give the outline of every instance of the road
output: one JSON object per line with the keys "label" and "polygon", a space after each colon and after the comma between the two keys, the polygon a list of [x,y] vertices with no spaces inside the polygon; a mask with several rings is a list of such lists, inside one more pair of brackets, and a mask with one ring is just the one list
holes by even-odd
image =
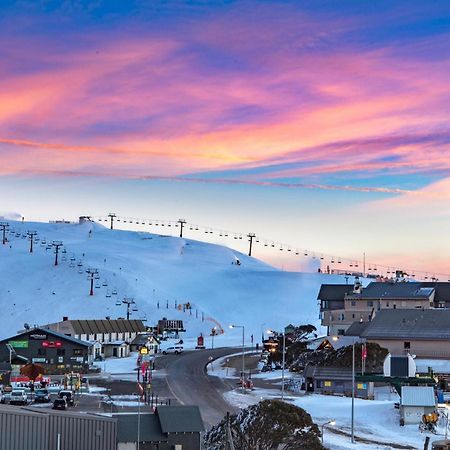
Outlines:
{"label": "road", "polygon": [[225,415],[227,411],[233,413],[239,411],[224,400],[223,393],[236,388],[236,381],[224,379],[207,375],[205,369],[210,357],[219,358],[240,351],[235,348],[221,348],[212,350],[198,350],[177,355],[167,355],[158,357],[156,362],[157,368],[165,370],[166,375],[163,379],[169,392],[180,404],[191,405],[198,405],[203,419],[207,428],[217,424]]}

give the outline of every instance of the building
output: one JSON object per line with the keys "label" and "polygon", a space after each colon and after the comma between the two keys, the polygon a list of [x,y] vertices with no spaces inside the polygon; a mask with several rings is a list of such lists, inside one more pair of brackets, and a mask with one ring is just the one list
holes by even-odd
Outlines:
{"label": "building", "polygon": [[400,414],[400,419],[402,424],[417,424],[421,423],[423,414],[430,414],[436,411],[436,399],[433,386],[402,386],[401,391]]}
{"label": "building", "polygon": [[152,333],[147,333],[143,334],[139,334],[130,344],[130,351],[139,351],[142,347],[146,347],[148,351],[148,354],[153,355],[158,353],[159,346],[160,342]]}
{"label": "building", "polygon": [[[338,367],[320,366],[309,364],[305,368],[303,375],[306,392],[313,392],[321,394],[336,395],[341,395],[352,396],[352,368]],[[355,396],[361,398],[373,398],[374,392],[374,382],[362,382],[358,381],[355,385]]]}
{"label": "building", "polygon": [[60,448],[66,450],[111,450],[117,448],[117,422],[114,418],[87,413],[79,413],[68,411],[59,412],[49,409],[0,405],[0,450],[47,450]]}
{"label": "building", "polygon": [[130,350],[129,345],[139,334],[145,333],[146,328],[141,320],[129,320],[121,319],[113,320],[109,319],[99,320],[70,320],[66,317],[60,322],[44,325],[43,328],[50,329],[68,336],[87,341],[102,344],[95,346],[95,356],[110,357],[124,357],[129,356]]}
{"label": "building", "polygon": [[376,342],[382,347],[387,348],[392,355],[402,355],[409,354],[414,355],[418,358],[437,358],[450,359],[450,309],[437,309],[417,310],[400,309],[396,310],[387,310],[379,311],[371,322],[365,327],[360,336],[368,342]]}
{"label": "building", "polygon": [[200,450],[201,446],[201,434],[204,430],[204,426],[198,406],[158,406],[154,414],[121,414],[116,416],[118,421],[118,450],[136,450],[138,439],[138,427],[139,429],[139,450],[152,450],[156,448],[159,450]]}
{"label": "building", "polygon": [[44,367],[48,373],[66,373],[67,371],[86,372],[93,358],[92,351],[92,344],[48,329],[40,328],[34,328],[0,341],[0,362],[11,362],[13,371],[18,371],[20,367],[28,363],[36,363]]}
{"label": "building", "polygon": [[351,324],[358,321],[365,322],[371,320],[377,311],[399,309],[425,309],[450,307],[450,283],[438,282],[426,282],[422,283],[416,282],[391,281],[387,282],[372,282],[365,287],[356,279],[354,285],[322,285],[317,298],[320,302],[321,320],[322,325],[327,327],[329,335],[343,335]]}

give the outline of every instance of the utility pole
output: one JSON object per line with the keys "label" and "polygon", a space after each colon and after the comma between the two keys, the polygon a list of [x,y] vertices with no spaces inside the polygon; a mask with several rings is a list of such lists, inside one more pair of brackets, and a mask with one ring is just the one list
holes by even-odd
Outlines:
{"label": "utility pole", "polygon": [[0,225],[1,229],[2,227],[3,239],[3,245],[7,244],[6,243],[6,231],[9,227],[9,223],[5,222],[1,222]]}
{"label": "utility pole", "polygon": [[30,253],[33,253],[33,242],[36,235],[37,237],[37,232],[35,231],[28,231],[27,234],[30,240]]}
{"label": "utility pole", "polygon": [[63,243],[60,241],[53,241],[52,245],[54,246],[55,250],[55,260],[54,265],[57,266],[58,264],[58,258],[59,248],[63,246]]}
{"label": "utility pole", "polygon": [[186,220],[184,219],[179,219],[178,222],[180,225],[180,238],[184,237],[183,236],[183,228],[186,223]]}
{"label": "utility pole", "polygon": [[110,229],[113,230],[114,226],[113,227],[114,223],[114,219],[116,216],[116,214],[114,213],[109,213],[108,216],[110,219]]}
{"label": "utility pole", "polygon": [[128,321],[130,317],[130,313],[131,305],[135,304],[135,302],[133,298],[124,298],[122,301],[122,303],[127,305],[127,319]]}
{"label": "utility pole", "polygon": [[249,247],[249,251],[248,255],[251,256],[252,254],[252,246],[253,240],[256,236],[255,237],[255,233],[250,233],[247,235],[249,238],[249,243],[250,243]]}
{"label": "utility pole", "polygon": [[88,275],[88,279],[90,282],[90,294],[88,295],[93,296],[94,294],[94,280],[95,278],[98,274],[98,269],[92,268],[88,268],[86,271]]}

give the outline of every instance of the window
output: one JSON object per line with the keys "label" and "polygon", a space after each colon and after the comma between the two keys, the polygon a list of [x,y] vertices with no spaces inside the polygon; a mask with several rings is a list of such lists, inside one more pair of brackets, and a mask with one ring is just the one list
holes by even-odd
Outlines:
{"label": "window", "polygon": [[59,348],[58,350],[57,348],[57,356],[64,356],[65,354],[65,349],[63,349]]}
{"label": "window", "polygon": [[82,356],[83,354],[83,350],[81,349],[75,349],[77,348],[73,349],[73,356]]}
{"label": "window", "polygon": [[367,302],[367,306],[369,307],[373,307],[373,302],[374,301],[370,300],[368,301]]}
{"label": "window", "polygon": [[406,350],[410,350],[410,342],[404,342],[404,349]]}
{"label": "window", "polygon": [[39,348],[38,351],[38,355],[41,356],[45,356],[46,354],[46,349],[44,348]]}
{"label": "window", "polygon": [[338,319],[342,321],[345,320],[345,316],[344,313],[341,313],[340,315],[340,319]]}
{"label": "window", "polygon": [[351,306],[356,306],[356,301],[352,300],[354,301],[351,301]]}
{"label": "window", "polygon": [[394,304],[393,307],[393,309],[396,309],[396,304]]}
{"label": "window", "polygon": [[338,335],[340,336],[344,335],[345,331],[344,329],[338,329],[337,332]]}
{"label": "window", "polygon": [[324,386],[327,387],[331,387],[332,383],[331,381],[324,381]]}
{"label": "window", "polygon": [[352,318],[354,319],[355,318],[355,314],[352,314]]}

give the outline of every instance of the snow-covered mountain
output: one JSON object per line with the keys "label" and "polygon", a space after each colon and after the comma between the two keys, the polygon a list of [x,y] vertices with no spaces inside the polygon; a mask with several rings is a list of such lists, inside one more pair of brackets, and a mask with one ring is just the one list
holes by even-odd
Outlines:
{"label": "snow-covered mountain", "polygon": [[[220,324],[226,333],[217,339],[217,345],[240,341],[241,330],[229,330],[228,324],[244,325],[247,338],[253,333],[255,342],[260,340],[262,330],[269,328],[278,329],[287,324],[312,323],[319,326],[319,310],[316,299],[321,283],[344,283],[343,277],[312,273],[282,272],[260,261],[225,247],[191,240],[139,232],[112,230],[91,222],[79,224],[25,223],[11,221],[7,244],[2,246],[0,230],[0,337],[4,338],[23,328],[24,323],[43,324],[60,320],[65,316],[76,319],[125,317],[127,308],[120,302],[125,296],[134,298],[138,311],[133,311],[131,318],[147,318],[147,325],[153,325],[162,317],[184,320],[188,337],[196,337],[200,333],[209,335],[211,328]],[[97,268],[99,274],[94,295],[89,295],[90,283],[87,278],[86,268]],[[62,241],[67,252],[59,254],[59,266],[54,266],[54,248],[50,248],[51,241]],[[36,231],[39,241],[34,242],[34,252],[29,252],[30,242],[26,235],[29,230]],[[192,306],[192,310],[179,310],[174,307],[189,302]]]}

